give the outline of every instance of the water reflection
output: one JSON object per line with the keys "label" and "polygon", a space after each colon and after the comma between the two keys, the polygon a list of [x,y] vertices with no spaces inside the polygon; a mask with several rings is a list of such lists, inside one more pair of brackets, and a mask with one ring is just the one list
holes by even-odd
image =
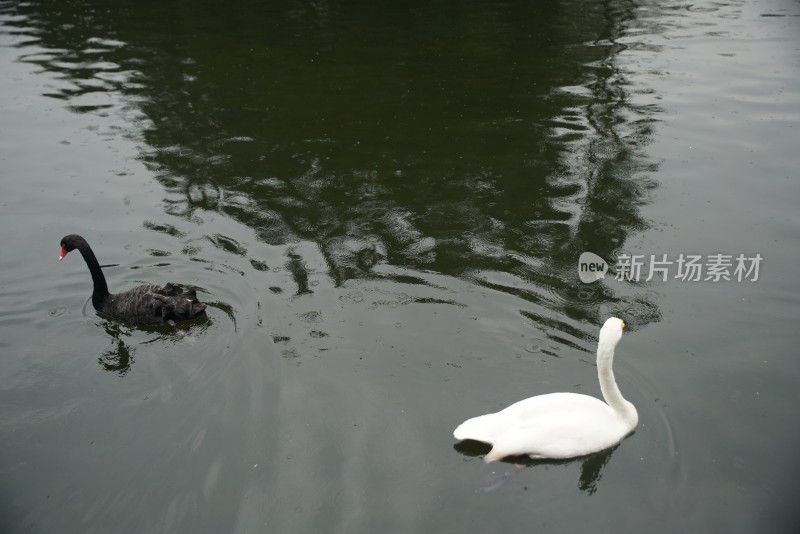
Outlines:
{"label": "water reflection", "polygon": [[[189,321],[184,321],[176,325],[152,326],[131,326],[110,318],[104,319],[101,324],[109,339],[109,347],[104,350],[98,358],[98,362],[104,370],[124,376],[131,370],[135,360],[134,356],[137,346],[142,346],[157,342],[164,344],[188,343],[193,344],[210,328],[214,325],[214,320],[208,316],[202,316]],[[230,318],[235,330],[236,322],[231,307],[227,304],[215,302],[206,302],[209,310],[217,309],[223,312]]]}
{"label": "water reflection", "polygon": [[[6,6],[3,10],[25,16],[5,23],[27,37],[19,46],[36,49],[22,58],[62,77],[48,95],[66,101],[77,112],[122,113],[141,146],[142,156],[166,192],[165,213],[200,224],[211,214],[222,214],[253,229],[260,241],[274,246],[313,241],[325,257],[328,274],[337,286],[355,278],[372,278],[378,262],[458,276],[542,305],[563,317],[596,323],[615,312],[634,325],[658,320],[661,314],[652,296],[635,288],[614,289],[608,284],[583,285],[576,277],[575,262],[588,249],[611,261],[631,235],[648,227],[638,209],[656,185],[649,177],[657,166],[644,155],[658,108],[633,103],[623,70],[615,61],[625,22],[636,15],[631,7],[574,1],[554,5],[492,4],[464,13],[434,6],[378,14],[369,8],[325,3],[268,4],[246,13],[210,2],[195,3],[190,11],[153,3],[54,10],[39,2]],[[289,251],[287,266],[301,295],[309,292],[302,253]],[[216,247],[241,257],[248,253],[232,236],[206,235]],[[169,223],[146,221],[145,228],[169,232]],[[121,97],[122,105],[109,103],[109,93]]]}
{"label": "water reflection", "polygon": [[288,252],[288,261],[285,268],[291,273],[293,279],[297,286],[296,296],[313,293],[309,287],[308,272],[304,264],[301,256],[292,251]]}
{"label": "water reflection", "polygon": [[133,355],[136,349],[123,341],[123,337],[130,337],[130,332],[126,327],[122,326],[116,321],[105,321],[103,326],[107,334],[111,339],[111,347],[105,350],[98,359],[98,361],[103,369],[119,374],[119,376],[125,376],[129,371],[134,360]]}
{"label": "water reflection", "polygon": [[[597,490],[598,484],[602,476],[603,469],[619,445],[584,457],[566,460],[534,460],[527,456],[521,456],[504,458],[501,462],[513,464],[519,468],[523,466],[532,467],[555,465],[566,465],[578,462],[582,463],[578,486],[580,490],[590,495],[594,494]],[[463,455],[469,457],[484,457],[491,449],[491,445],[470,440],[465,440],[455,444],[454,449]],[[509,473],[503,473],[501,480],[493,480],[486,486],[485,491],[492,491],[496,489],[507,480]]]}

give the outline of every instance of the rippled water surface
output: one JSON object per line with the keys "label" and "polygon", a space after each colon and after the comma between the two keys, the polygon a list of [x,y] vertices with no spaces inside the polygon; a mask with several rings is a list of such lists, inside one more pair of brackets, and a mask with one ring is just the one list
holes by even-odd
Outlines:
{"label": "rippled water surface", "polygon": [[[0,1],[0,377],[0,524],[5,532],[796,532],[799,428],[794,421],[800,388],[798,246],[800,75],[800,5],[786,0],[703,2],[406,2],[390,7],[367,2],[128,2]],[[534,394],[573,391],[600,396],[593,353],[600,324],[614,314],[629,325],[617,352],[616,373],[623,394],[639,408],[637,432],[609,451],[571,462],[482,463],[487,447],[453,441],[452,430],[462,421]],[[113,292],[146,281],[192,284],[209,307],[208,319],[172,328],[134,328],[96,314],[90,303],[91,280],[79,254],[56,261],[59,239],[80,232],[94,248]],[[731,256],[730,279],[683,280],[676,261],[682,255]],[[673,260],[665,275],[622,278],[625,259],[638,255]],[[589,250],[610,263],[606,278],[587,285],[578,277],[578,257]],[[739,281],[733,270],[738,256],[763,258],[759,270]]]}

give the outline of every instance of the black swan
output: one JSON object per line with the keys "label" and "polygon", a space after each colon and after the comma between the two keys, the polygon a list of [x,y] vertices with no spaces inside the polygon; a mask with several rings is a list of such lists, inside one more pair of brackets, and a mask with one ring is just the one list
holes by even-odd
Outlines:
{"label": "black swan", "polygon": [[60,261],[72,250],[78,249],[83,257],[91,273],[94,286],[92,297],[92,302],[95,309],[112,317],[129,323],[151,325],[172,324],[176,321],[192,319],[204,314],[207,305],[198,301],[195,290],[185,289],[179,285],[169,283],[163,287],[152,284],[145,284],[121,293],[113,294],[109,293],[106,281],[99,263],[87,241],[79,235],[72,234],[64,237],[61,241]]}

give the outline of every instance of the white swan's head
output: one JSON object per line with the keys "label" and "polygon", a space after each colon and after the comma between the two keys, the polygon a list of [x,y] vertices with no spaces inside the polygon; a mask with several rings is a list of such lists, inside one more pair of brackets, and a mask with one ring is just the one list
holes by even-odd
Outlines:
{"label": "white swan's head", "polygon": [[621,338],[625,324],[621,319],[612,317],[607,319],[600,331],[599,340],[598,344],[599,348],[614,348]]}

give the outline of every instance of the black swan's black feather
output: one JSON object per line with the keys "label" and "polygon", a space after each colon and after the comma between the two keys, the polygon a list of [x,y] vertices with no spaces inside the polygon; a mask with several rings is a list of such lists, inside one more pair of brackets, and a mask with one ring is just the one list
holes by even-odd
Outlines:
{"label": "black swan's black feather", "polygon": [[204,314],[207,305],[199,301],[194,290],[170,283],[163,287],[152,284],[144,284],[122,293],[110,294],[102,270],[91,248],[83,237],[72,234],[64,237],[61,241],[61,260],[69,252],[76,249],[80,251],[92,275],[94,286],[92,301],[95,309],[119,320],[134,324],[157,325],[194,318]]}

